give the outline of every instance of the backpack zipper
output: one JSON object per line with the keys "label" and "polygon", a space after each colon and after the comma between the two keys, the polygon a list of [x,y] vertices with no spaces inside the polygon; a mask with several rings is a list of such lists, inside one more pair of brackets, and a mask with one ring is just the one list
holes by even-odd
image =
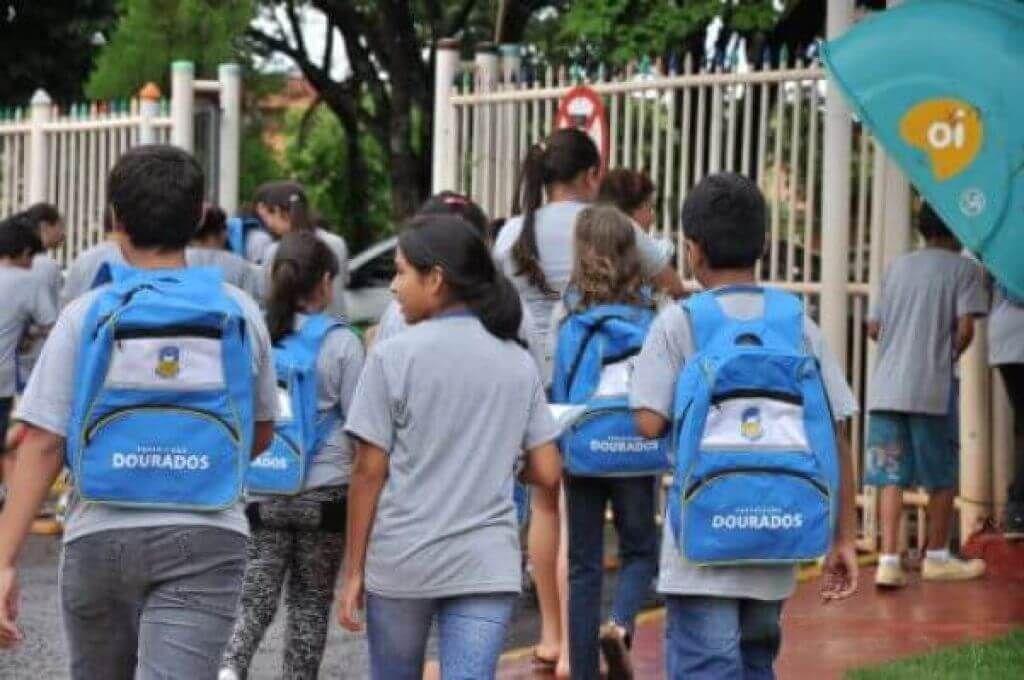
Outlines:
{"label": "backpack zipper", "polygon": [[711,482],[719,478],[743,474],[766,474],[783,475],[804,480],[816,489],[825,498],[829,498],[829,492],[826,485],[818,481],[808,474],[791,471],[776,471],[771,469],[747,467],[748,468],[736,468],[717,472],[707,476],[698,481],[691,484],[685,491],[683,497],[685,501],[690,501],[697,491]]}
{"label": "backpack zipper", "polygon": [[227,431],[235,444],[241,443],[236,431],[227,421],[212,413],[204,410],[177,406],[153,405],[136,405],[116,409],[106,414],[95,422],[84,433],[84,443],[87,447],[98,430],[115,420],[133,411],[170,411],[192,415],[204,418],[219,425]]}

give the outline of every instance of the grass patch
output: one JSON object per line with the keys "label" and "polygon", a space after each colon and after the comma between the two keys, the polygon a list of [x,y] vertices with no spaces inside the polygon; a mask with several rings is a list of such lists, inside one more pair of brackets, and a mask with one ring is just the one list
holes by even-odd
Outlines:
{"label": "grass patch", "polygon": [[856,670],[847,675],[848,680],[966,680],[970,679],[987,680],[1018,679],[1024,675],[1024,630],[1018,630],[1005,637],[994,640],[945,649],[937,652],[900,661]]}

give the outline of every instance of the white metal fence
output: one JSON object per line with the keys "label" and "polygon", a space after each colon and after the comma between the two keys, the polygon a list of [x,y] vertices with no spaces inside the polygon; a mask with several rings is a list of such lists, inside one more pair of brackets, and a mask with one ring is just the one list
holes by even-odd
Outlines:
{"label": "white metal fence", "polygon": [[240,71],[236,65],[222,65],[218,81],[196,81],[192,74],[192,65],[182,61],[173,66],[172,100],[161,99],[156,86],[146,86],[138,97],[129,101],[77,103],[65,108],[53,104],[44,90],[37,91],[28,107],[7,108],[0,117],[0,218],[39,201],[54,203],[65,218],[68,239],[55,255],[63,265],[103,238],[106,176],[116,161],[128,149],[142,143],[174,143],[193,152],[195,132],[195,92],[219,95],[219,138],[202,150],[201,159],[212,177],[211,194],[230,212],[237,206],[239,134],[240,130]]}

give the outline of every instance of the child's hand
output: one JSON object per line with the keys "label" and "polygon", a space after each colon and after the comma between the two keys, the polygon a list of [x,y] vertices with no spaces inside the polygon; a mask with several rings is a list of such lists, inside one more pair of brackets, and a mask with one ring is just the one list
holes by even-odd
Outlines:
{"label": "child's hand", "polygon": [[856,592],[858,585],[858,576],[859,566],[857,560],[856,548],[853,541],[847,541],[834,546],[826,557],[823,568],[822,583],[820,592],[822,599],[826,602],[848,598]]}
{"label": "child's hand", "polygon": [[338,617],[338,623],[344,628],[353,632],[360,632],[363,628],[362,617],[357,613],[364,608],[364,592],[363,579],[361,575],[347,577],[339,598]]}
{"label": "child's hand", "polygon": [[0,649],[8,649],[13,647],[23,640],[22,634],[15,624],[18,613],[18,588],[16,572],[13,566],[0,569]]}

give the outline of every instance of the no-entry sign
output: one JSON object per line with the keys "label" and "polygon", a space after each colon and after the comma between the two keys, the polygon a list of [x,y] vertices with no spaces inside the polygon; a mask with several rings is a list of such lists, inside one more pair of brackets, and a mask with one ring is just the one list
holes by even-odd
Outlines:
{"label": "no-entry sign", "polygon": [[604,168],[608,168],[609,158],[609,126],[605,107],[599,94],[587,86],[577,86],[570,90],[560,101],[555,121],[555,129],[574,127],[587,133],[598,147]]}

